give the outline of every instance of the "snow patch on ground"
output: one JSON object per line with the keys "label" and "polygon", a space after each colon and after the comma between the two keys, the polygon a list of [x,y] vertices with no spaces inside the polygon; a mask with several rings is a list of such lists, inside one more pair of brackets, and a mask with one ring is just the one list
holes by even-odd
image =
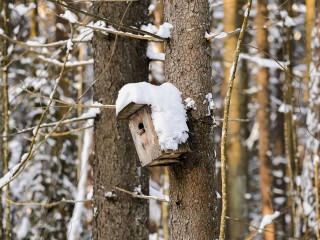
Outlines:
{"label": "snow patch on ground", "polygon": [[147,104],[151,106],[152,115],[151,115],[153,122],[159,141],[162,150],[177,150],[180,143],[185,143],[188,138],[188,132],[189,130],[187,125],[186,110],[182,102],[181,93],[175,86],[170,83],[165,83],[159,86],[157,86],[144,82],[139,83],[133,83],[125,85],[119,92],[118,98],[116,102],[116,115],[125,107],[132,102],[139,104]]}

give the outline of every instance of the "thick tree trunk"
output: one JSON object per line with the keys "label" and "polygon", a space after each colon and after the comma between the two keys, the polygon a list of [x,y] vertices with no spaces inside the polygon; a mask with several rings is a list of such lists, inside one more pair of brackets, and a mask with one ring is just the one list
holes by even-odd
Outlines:
{"label": "thick tree trunk", "polygon": [[[260,184],[262,203],[262,211],[263,215],[271,214],[273,213],[272,200],[272,164],[269,156],[270,148],[270,117],[269,86],[269,73],[267,68],[260,67],[256,79],[258,88],[262,88],[257,94],[257,100],[259,107],[257,114],[257,120],[259,124],[259,153],[258,151],[260,166]],[[268,48],[268,39],[267,41],[268,31],[264,27],[267,21],[268,12],[267,9],[267,0],[258,0],[258,4],[257,7],[258,13],[256,17],[257,33],[257,44],[259,51],[259,56],[262,58],[267,58]],[[267,228],[269,231],[264,232],[265,239],[271,240],[275,239],[274,230],[274,224],[272,223]]]}
{"label": "thick tree trunk", "polygon": [[189,119],[189,144],[192,151],[183,158],[180,163],[169,167],[170,186],[171,228],[171,239],[177,240],[196,239],[202,240],[210,239],[214,239],[218,217],[216,213],[216,208],[214,182],[214,169],[215,161],[213,145],[213,131],[212,121],[208,113],[208,103],[204,103],[207,94],[212,92],[210,77],[211,72],[210,65],[210,48],[209,44],[204,37],[205,31],[209,31],[209,8],[207,0],[195,1],[184,1],[180,0],[172,1],[167,0],[164,2],[165,10],[165,20],[173,25],[172,36],[166,43],[165,48],[166,57],[165,68],[165,73],[166,81],[173,83],[182,92],[183,98],[190,97],[195,100],[197,109],[190,112]]}
{"label": "thick tree trunk", "polygon": [[[94,172],[94,206],[93,239],[108,239],[112,240],[121,239],[148,239],[148,203],[144,200],[138,200],[125,193],[115,192],[116,186],[132,191],[141,187],[143,193],[148,195],[148,175],[146,171],[141,169],[131,135],[128,128],[128,123],[124,121],[117,121],[114,110],[103,110],[99,118],[95,122],[95,149]],[[106,104],[114,104],[119,90],[125,83],[139,82],[148,80],[148,63],[145,55],[147,42],[140,40],[109,35],[96,34],[93,41],[95,60],[94,72],[96,78],[102,77],[94,86],[94,100]],[[147,21],[147,6],[146,1],[129,2],[129,4],[122,2],[94,3],[94,14],[107,18],[119,24],[124,14],[123,24],[139,27]]]}

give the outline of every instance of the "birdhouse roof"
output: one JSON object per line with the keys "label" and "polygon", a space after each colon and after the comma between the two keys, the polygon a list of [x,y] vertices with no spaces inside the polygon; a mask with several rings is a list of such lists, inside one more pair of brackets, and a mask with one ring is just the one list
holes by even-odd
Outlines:
{"label": "birdhouse roof", "polygon": [[127,118],[133,114],[145,105],[149,105],[151,109],[151,116],[154,127],[158,137],[160,146],[162,150],[177,150],[180,143],[185,143],[188,138],[188,127],[186,123],[187,119],[185,106],[182,102],[181,93],[172,83],[165,83],[159,86],[152,85],[146,82],[142,82],[140,83],[133,83],[124,85],[119,92],[117,101],[116,102],[116,113],[118,118]]}

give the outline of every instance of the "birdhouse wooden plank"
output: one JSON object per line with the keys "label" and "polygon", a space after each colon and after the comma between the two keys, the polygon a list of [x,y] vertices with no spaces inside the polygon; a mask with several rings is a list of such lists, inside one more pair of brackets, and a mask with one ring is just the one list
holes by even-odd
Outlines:
{"label": "birdhouse wooden plank", "polygon": [[160,166],[169,165],[176,162],[179,162],[179,157],[184,154],[190,151],[188,144],[180,144],[177,150],[162,150],[160,146],[156,131],[155,130],[151,116],[151,111],[150,106],[141,104],[130,103],[119,112],[117,118],[120,119],[128,119],[129,123],[129,127],[132,135],[139,158],[142,166]]}

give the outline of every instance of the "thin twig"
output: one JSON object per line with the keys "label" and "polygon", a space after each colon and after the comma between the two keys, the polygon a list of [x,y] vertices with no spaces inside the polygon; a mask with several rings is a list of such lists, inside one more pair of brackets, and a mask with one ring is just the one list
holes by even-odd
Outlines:
{"label": "thin twig", "polygon": [[227,206],[227,186],[226,163],[226,145],[228,129],[228,125],[229,111],[231,99],[232,91],[236,73],[239,56],[241,49],[249,17],[252,5],[252,0],[248,0],[247,6],[247,10],[245,11],[244,18],[239,37],[237,44],[236,50],[232,67],[230,71],[229,85],[228,88],[225,99],[224,118],[222,131],[221,146],[221,170],[222,192],[222,209],[220,225],[220,232],[219,239],[221,240],[225,239],[226,224]]}
{"label": "thin twig", "polygon": [[9,135],[9,136],[13,136],[24,133],[32,131],[38,127],[39,129],[44,128],[53,127],[57,125],[58,123],[60,124],[64,124],[76,122],[90,120],[88,119],[93,119],[93,117],[81,117],[77,118],[65,119],[64,120],[60,122],[61,121],[49,123],[45,123],[40,125],[35,126],[24,129],[17,132]]}
{"label": "thin twig", "polygon": [[[18,206],[28,206],[32,205],[37,206],[41,206],[46,208],[50,208],[60,204],[65,203],[75,204],[79,202],[91,202],[94,200],[90,199],[78,200],[74,200],[62,199],[62,200],[50,203],[31,202],[16,202],[8,198],[6,198],[6,201],[13,205]],[[0,197],[2,198],[1,194]]]}
{"label": "thin twig", "polygon": [[118,190],[122,192],[124,192],[131,195],[132,197],[137,198],[149,200],[155,200],[163,202],[165,202],[169,203],[169,201],[167,199],[154,196],[140,195],[126,190],[118,187],[116,187],[116,190]]}

